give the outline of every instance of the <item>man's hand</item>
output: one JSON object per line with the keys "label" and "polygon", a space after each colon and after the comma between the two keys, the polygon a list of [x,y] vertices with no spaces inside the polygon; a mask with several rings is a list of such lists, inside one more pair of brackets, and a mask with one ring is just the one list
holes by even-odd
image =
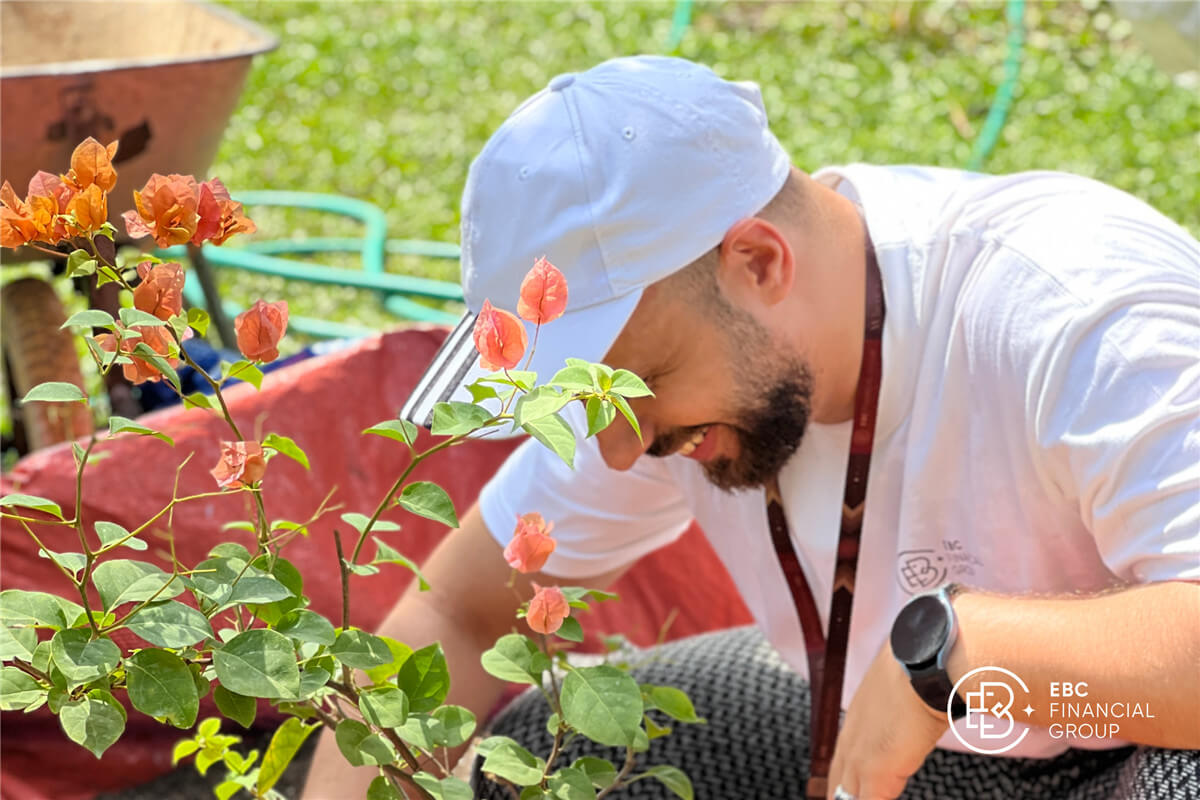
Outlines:
{"label": "man's hand", "polygon": [[853,697],[837,740],[828,786],[830,800],[838,786],[859,800],[890,800],[901,795],[908,780],[920,767],[949,725],[947,718],[924,703],[912,688],[909,679],[885,642]]}

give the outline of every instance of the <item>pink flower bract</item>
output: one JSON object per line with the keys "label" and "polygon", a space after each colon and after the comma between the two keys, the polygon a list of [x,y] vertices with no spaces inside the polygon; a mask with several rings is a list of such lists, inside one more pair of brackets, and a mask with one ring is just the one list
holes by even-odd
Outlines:
{"label": "pink flower bract", "polygon": [[538,325],[552,321],[563,315],[568,299],[567,281],[561,271],[542,256],[535,263],[522,281],[517,311],[520,317]]}
{"label": "pink flower bract", "polygon": [[509,312],[494,308],[486,299],[473,328],[473,337],[476,348],[480,354],[480,364],[483,368],[495,371],[515,368],[520,362],[525,352],[527,344],[527,336],[524,325],[516,316]]}
{"label": "pink flower bract", "polygon": [[513,538],[504,549],[504,557],[508,564],[522,573],[530,573],[540,571],[555,548],[556,543],[549,535],[553,527],[553,522],[547,525],[540,514],[533,512],[519,517]]}
{"label": "pink flower bract", "polygon": [[526,616],[526,620],[530,628],[536,632],[544,634],[551,634],[560,629],[564,621],[569,615],[570,609],[569,604],[563,592],[557,587],[540,587],[535,584],[535,595],[530,601]]}

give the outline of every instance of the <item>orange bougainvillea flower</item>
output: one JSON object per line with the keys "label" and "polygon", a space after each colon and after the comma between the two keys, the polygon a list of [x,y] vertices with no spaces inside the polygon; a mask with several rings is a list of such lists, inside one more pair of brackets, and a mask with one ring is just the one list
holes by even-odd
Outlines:
{"label": "orange bougainvillea flower", "polygon": [[520,317],[538,325],[552,321],[563,315],[568,299],[567,281],[561,272],[544,257],[540,257],[524,278],[520,287],[520,297],[517,310]]}
{"label": "orange bougainvillea flower", "polygon": [[222,441],[221,446],[221,458],[217,465],[210,471],[220,488],[240,488],[252,485],[262,480],[267,466],[264,452],[260,443],[256,441]]}
{"label": "orange bougainvillea flower", "polygon": [[36,239],[38,232],[31,209],[27,203],[18,197],[8,181],[4,181],[0,189],[0,247],[16,248]]}
{"label": "orange bougainvillea flower", "polygon": [[136,209],[123,213],[127,233],[135,239],[151,234],[159,246],[164,247],[188,242],[196,232],[198,221],[198,185],[192,176],[153,174],[140,192],[134,191]]}
{"label": "orange bougainvillea flower", "polygon": [[569,616],[570,610],[569,604],[563,592],[557,587],[541,587],[534,583],[535,594],[530,601],[526,616],[526,620],[532,630],[544,634],[552,634],[561,628],[563,621]]}
{"label": "orange bougainvillea flower", "polygon": [[527,345],[527,335],[523,323],[512,313],[495,308],[486,299],[474,325],[473,334],[474,343],[480,354],[480,364],[483,368],[495,371],[514,368],[519,364]]}
{"label": "orange bougainvillea flower", "polygon": [[67,212],[75,217],[76,223],[72,228],[79,232],[95,232],[108,220],[107,193],[97,184],[92,184],[75,194],[68,204]]}
{"label": "orange bougainvillea flower", "polygon": [[68,208],[77,191],[60,180],[59,176],[39,170],[29,182],[26,202],[29,207],[33,221],[38,232],[35,240],[52,244],[69,237],[70,233],[64,221],[59,219],[59,215],[69,213]]}
{"label": "orange bougainvillea flower", "polygon": [[110,192],[117,182],[117,174],[112,164],[112,159],[117,152],[118,142],[114,141],[106,147],[91,136],[79,144],[72,153],[70,169],[63,178],[66,183],[78,191],[82,191],[94,185],[104,192]]}
{"label": "orange bougainvillea flower", "polygon": [[255,223],[245,216],[242,204],[233,201],[227,189],[219,179],[214,178],[199,185],[198,206],[198,222],[196,231],[191,241],[194,245],[209,241],[218,246],[236,233],[251,233],[257,230]]}
{"label": "orange bougainvillea flower", "polygon": [[504,549],[504,557],[509,565],[523,573],[537,572],[542,568],[555,548],[556,542],[549,536],[554,523],[546,524],[539,513],[532,512],[519,517],[513,538]]}
{"label": "orange bougainvillea flower", "polygon": [[238,347],[243,356],[248,359],[269,362],[278,358],[279,353],[277,347],[286,330],[288,321],[288,306],[286,301],[268,303],[260,299],[249,309],[235,317],[235,327]]}
{"label": "orange bougainvillea flower", "polygon": [[141,281],[133,291],[133,301],[136,308],[151,314],[165,321],[182,312],[182,292],[185,281],[184,271],[180,263],[168,262],[155,265],[148,261],[138,264],[137,271]]}
{"label": "orange bougainvillea flower", "polygon": [[[165,327],[153,326],[133,326],[129,329],[136,332],[141,336],[117,340],[123,329],[118,323],[116,330],[117,336],[110,334],[102,334],[96,337],[96,341],[102,349],[110,352],[119,349],[122,354],[129,357],[132,363],[122,365],[124,376],[132,384],[161,381],[163,377],[162,372],[150,362],[134,354],[135,349],[139,343],[144,343],[164,359],[169,366],[175,368],[179,362],[179,357],[169,355],[173,341]],[[185,333],[185,339],[190,337]]]}

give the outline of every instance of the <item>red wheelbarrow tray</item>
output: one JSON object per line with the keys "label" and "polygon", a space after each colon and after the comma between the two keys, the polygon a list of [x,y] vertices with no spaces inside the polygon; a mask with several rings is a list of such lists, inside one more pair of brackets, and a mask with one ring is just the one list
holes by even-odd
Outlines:
{"label": "red wheelbarrow tray", "polygon": [[[447,332],[443,328],[417,327],[366,339],[347,349],[269,373],[260,392],[245,384],[228,391],[232,415],[242,429],[270,431],[293,438],[309,454],[310,471],[289,459],[274,459],[263,492],[272,518],[308,519],[330,488],[337,486],[336,501],[349,511],[372,510],[407,462],[406,449],[397,442],[360,433],[374,423],[394,417]],[[136,785],[171,770],[172,745],[186,734],[131,710],[125,736],[91,767],[92,754],[68,740],[46,708],[28,715],[5,713],[0,741],[0,781],[7,800],[73,800]],[[588,635],[583,649],[597,651],[602,634],[623,633],[637,645],[651,645],[674,611],[667,639],[748,623],[751,619],[729,577],[694,524],[679,541],[642,559],[614,587],[621,599],[601,604],[582,619]],[[105,456],[86,469],[81,512],[89,530],[96,521],[111,521],[132,529],[162,509],[171,498],[171,476],[188,454],[194,454],[180,476],[180,495],[215,490],[209,470],[218,460],[220,439],[230,437],[224,421],[206,410],[173,408],[146,415],[142,422],[173,437],[174,447],[150,437],[101,435],[94,452]],[[463,513],[519,440],[475,441],[437,454],[411,477],[439,482]],[[241,493],[178,506],[172,531],[179,559],[186,564],[198,564],[218,542],[251,538],[240,530],[221,531],[224,523],[250,518],[247,497]],[[288,546],[286,556],[301,570],[312,609],[335,620],[340,614],[340,587],[332,529],[339,516],[333,513],[312,526],[311,535]],[[0,480],[0,495],[17,491],[49,498],[66,508],[74,507],[74,463],[69,442],[30,454]],[[5,525],[0,533],[1,587],[71,594],[73,590],[18,525]],[[371,631],[378,625],[413,577],[405,569],[385,566],[386,575],[355,579],[351,624]],[[384,516],[402,524],[402,530],[378,535],[419,563],[449,531],[440,524],[395,509]],[[39,525],[38,535],[53,551],[78,549],[74,531]],[[152,548],[141,555],[168,565],[158,554],[164,541],[151,534]],[[217,714],[210,695],[202,704],[200,719]],[[262,702],[258,726],[274,711]],[[142,644],[126,631],[125,647]],[[83,769],[61,768],[74,762]]]}

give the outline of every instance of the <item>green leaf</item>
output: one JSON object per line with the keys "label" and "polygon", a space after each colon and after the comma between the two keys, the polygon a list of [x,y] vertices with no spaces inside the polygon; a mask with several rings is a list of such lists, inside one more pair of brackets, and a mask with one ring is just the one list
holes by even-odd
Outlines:
{"label": "green leaf", "polygon": [[0,591],[0,622],[12,626],[28,626],[58,629],[71,627],[84,611],[83,607],[66,599],[48,593],[11,589]]}
{"label": "green leaf", "polygon": [[117,229],[112,223],[105,221],[98,229],[97,233],[104,236],[112,241],[117,233]]}
{"label": "green leaf", "polygon": [[145,551],[149,545],[143,540],[136,537],[130,537],[128,530],[116,523],[105,521],[97,521],[95,525],[95,531],[102,544],[101,553],[118,545],[125,546],[138,551]]}
{"label": "green leaf", "polygon": [[457,528],[459,524],[452,501],[447,493],[436,483],[422,481],[412,483],[404,487],[398,500],[399,505],[410,512],[444,524],[452,528]]}
{"label": "green leaf", "polygon": [[595,380],[591,371],[585,366],[572,365],[559,370],[549,382],[550,385],[558,386],[568,391],[585,392],[598,391],[599,387]]}
{"label": "green leaf", "polygon": [[549,778],[548,784],[556,800],[595,800],[596,792],[586,772],[576,768],[568,767],[560,770]]}
{"label": "green leaf", "polygon": [[384,687],[360,692],[358,705],[360,710],[366,720],[377,727],[384,728],[392,728],[404,725],[408,715],[408,699],[404,692],[394,687]]}
{"label": "green leaf", "polygon": [[540,783],[545,767],[545,762],[514,741],[505,737],[489,737],[489,739],[503,739],[489,750],[480,769],[485,773],[491,773],[521,786]]}
{"label": "green leaf", "polygon": [[32,388],[24,397],[21,402],[23,404],[31,402],[87,402],[87,398],[79,387],[71,383],[55,381],[42,383]]}
{"label": "green leaf", "polygon": [[543,673],[552,666],[550,660],[530,638],[519,634],[507,634],[496,641],[495,646],[482,654],[481,663],[485,671],[499,679],[515,683],[541,685]]}
{"label": "green leaf", "polygon": [[51,652],[53,663],[67,680],[69,689],[106,677],[113,672],[120,663],[121,653],[117,645],[107,638],[90,639],[90,631],[86,629],[69,629],[58,631],[51,640]]}
{"label": "green leaf", "polygon": [[133,307],[124,307],[119,310],[119,317],[123,325],[127,327],[133,327],[137,326],[148,327],[163,327],[167,326],[167,322],[149,313]]}
{"label": "green leaf", "polygon": [[225,379],[238,379],[254,385],[255,388],[260,390],[263,377],[263,373],[253,362],[246,360],[241,360],[229,366],[224,375]]}
{"label": "green leaf", "polygon": [[350,667],[366,669],[388,663],[391,659],[391,654],[385,642],[378,637],[364,631],[351,629],[339,633],[329,652],[342,663]]}
{"label": "green leaf", "polygon": [[186,739],[178,742],[173,749],[172,754],[172,766],[177,765],[179,761],[193,754],[200,749],[200,743],[193,739]]}
{"label": "green leaf", "polygon": [[96,566],[92,575],[92,580],[99,593],[103,609],[107,611],[127,602],[140,602],[153,597],[157,600],[168,600],[184,591],[183,581],[176,579],[172,580],[172,576],[154,565],[146,562],[123,559],[104,561]]}
{"label": "green leaf", "polygon": [[443,735],[441,745],[448,747],[457,747],[469,741],[475,730],[477,721],[475,715],[469,710],[461,706],[453,705],[444,705],[433,711],[433,718],[441,724]]}
{"label": "green leaf", "polygon": [[63,553],[48,550],[43,548],[39,550],[39,557],[48,558],[78,578],[78,573],[84,569],[86,565],[86,556],[82,553],[71,552]]}
{"label": "green leaf", "polygon": [[657,765],[647,769],[642,773],[633,777],[630,781],[650,777],[656,779],[677,796],[685,800],[694,800],[694,791],[690,780],[684,772],[676,767],[665,765]]}
{"label": "green leaf", "polygon": [[94,309],[88,309],[71,315],[60,327],[61,330],[70,327],[84,327],[88,328],[101,327],[111,329],[116,325],[113,317],[105,311]]}
{"label": "green leaf", "polygon": [[187,323],[198,335],[202,337],[206,336],[210,323],[210,318],[208,313],[201,308],[192,307],[187,310]]}
{"label": "green leaf", "polygon": [[492,419],[492,414],[484,408],[473,404],[454,401],[438,403],[433,407],[431,426],[431,433],[436,436],[450,436],[468,433],[482,427]]}
{"label": "green leaf", "polygon": [[444,731],[440,722],[431,715],[424,713],[410,713],[404,725],[393,728],[394,732],[404,741],[426,752],[431,752],[442,745],[444,738]]}
{"label": "green leaf", "polygon": [[[389,763],[395,759],[395,754],[387,740],[377,734],[373,734],[366,725],[356,720],[346,719],[338,725],[335,734],[335,740],[344,757],[352,766],[359,766]],[[383,747],[379,746],[382,741]]]}
{"label": "green leaf", "polygon": [[2,667],[0,671],[0,710],[9,711],[22,710],[34,703],[39,701],[47,695],[48,690],[40,685],[36,679],[15,667]]}
{"label": "green leaf", "polygon": [[173,439],[164,433],[153,430],[132,420],[121,416],[114,415],[109,417],[109,426],[110,436],[123,432],[130,432],[139,434],[152,436],[161,440],[172,446],[174,443]]}
{"label": "green leaf", "polygon": [[222,685],[218,685],[213,691],[213,695],[216,706],[224,716],[235,721],[244,728],[249,729],[255,720],[257,712],[257,701],[253,698],[242,695],[231,691]]}
{"label": "green leaf", "polygon": [[412,447],[417,440],[418,430],[417,426],[408,420],[392,419],[383,421],[364,430],[363,433],[376,435],[402,442]]}
{"label": "green leaf", "polygon": [[326,617],[307,609],[298,609],[288,613],[274,626],[277,631],[294,640],[328,646],[333,645],[336,637],[334,626]]}
{"label": "green leaf", "polygon": [[[354,528],[360,534],[366,530],[367,525],[370,521],[370,517],[360,513],[354,512],[349,512],[341,514],[341,519]],[[392,521],[379,519],[371,526],[371,530],[378,531],[397,531],[401,529],[400,525]]]}
{"label": "green leaf", "polygon": [[372,537],[377,547],[376,554],[370,563],[374,564],[389,563],[399,564],[413,573],[418,578],[419,591],[427,591],[430,587],[418,565],[378,538]]}
{"label": "green leaf", "polygon": [[612,376],[612,383],[607,391],[628,398],[633,398],[649,396],[653,396],[653,392],[648,388],[642,379],[635,374],[625,369],[616,369]]}
{"label": "green leaf", "polygon": [[233,586],[231,594],[220,606],[226,608],[239,604],[265,604],[294,597],[293,593],[282,583],[272,576],[248,576],[243,577]]}
{"label": "green leaf", "polygon": [[589,438],[607,428],[615,418],[616,412],[614,405],[597,397],[590,397],[586,403],[586,416],[588,428],[586,436]]}
{"label": "green leaf", "polygon": [[385,643],[389,649],[391,661],[387,663],[368,669],[365,673],[372,683],[378,685],[386,682],[399,672],[400,668],[413,652],[410,646],[386,636],[379,636]]}
{"label": "green leaf", "polygon": [[189,333],[186,316],[181,313],[170,317],[167,321],[169,326],[174,333],[176,337],[181,343]]}
{"label": "green leaf", "polygon": [[214,635],[208,618],[195,609],[175,600],[169,600],[148,605],[137,611],[126,623],[128,629],[138,636],[160,647],[181,648],[195,645]]}
{"label": "green leaf", "polygon": [[444,654],[439,643],[435,643],[412,653],[401,666],[397,680],[398,686],[409,696],[410,712],[430,712],[443,702],[449,690],[450,684],[450,677]]}
{"label": "green leaf", "polygon": [[199,697],[192,674],[185,662],[178,656],[161,649],[144,649],[126,658],[124,662],[129,697],[133,707],[151,717],[166,718],[174,727],[189,728],[195,723],[199,708]]}
{"label": "green leaf", "polygon": [[492,383],[517,387],[527,392],[533,388],[537,379],[537,373],[533,371],[510,370],[506,373],[502,372],[492,373],[478,379],[477,383]]}
{"label": "green leaf", "polygon": [[664,736],[669,735],[673,729],[669,725],[665,726],[661,726],[652,718],[646,714],[643,719],[644,729],[648,740],[652,740]]}
{"label": "green leaf", "polygon": [[30,662],[38,642],[37,631],[33,628],[11,628],[3,625],[0,629],[0,661],[19,659],[26,662]]}
{"label": "green leaf", "polygon": [[250,611],[269,625],[273,626],[281,620],[284,615],[304,605],[303,578],[298,569],[289,561],[278,556],[272,566],[268,557],[263,555],[254,563],[258,565],[271,567],[271,577],[280,583],[291,593],[290,597],[283,598],[264,604],[250,606]]}
{"label": "green leaf", "polygon": [[147,361],[164,376],[177,391],[181,391],[181,385],[179,377],[176,371],[161,354],[154,350],[144,342],[139,342],[133,347],[132,355]]}
{"label": "green leaf", "polygon": [[238,634],[221,648],[213,651],[213,657],[217,676],[221,683],[231,691],[251,697],[272,698],[290,698],[300,690],[300,673],[290,639],[277,632],[267,629],[253,629]]}
{"label": "green leaf", "polygon": [[491,386],[477,382],[475,382],[466,387],[471,396],[474,403],[479,403],[489,399],[499,399],[499,395],[495,389]]}
{"label": "green leaf", "polygon": [[577,619],[569,616],[564,619],[560,627],[554,634],[563,640],[580,643],[584,640],[584,633],[582,627]]}
{"label": "green leaf", "polygon": [[63,520],[63,513],[59,505],[53,501],[45,498],[24,494],[9,494],[0,499],[0,506],[29,508],[47,513]]}
{"label": "green leaf", "polygon": [[91,692],[88,696],[76,702],[66,704],[59,711],[60,725],[69,738],[89,750],[98,758],[113,744],[119,739],[125,728],[125,712],[113,697],[106,692]]}
{"label": "green leaf", "polygon": [[256,783],[257,795],[262,796],[278,782],[304,742],[319,725],[307,725],[293,717],[288,719],[276,730],[264,755]]}
{"label": "green leaf", "polygon": [[626,419],[640,440],[641,440],[641,433],[640,426],[633,412],[626,399],[618,395],[610,396],[612,402]]}
{"label": "green leaf", "polygon": [[686,693],[675,687],[644,684],[641,688],[646,708],[659,710],[676,720],[687,723],[704,723],[705,720],[697,716],[693,705]]}
{"label": "green leaf", "polygon": [[309,460],[305,452],[290,438],[272,433],[264,438],[261,443],[264,448],[271,448],[301,464],[306,470],[310,468]]}
{"label": "green leaf", "polygon": [[641,693],[637,683],[627,673],[608,665],[575,669],[567,674],[563,682],[561,700],[564,718],[568,724],[589,738],[601,744],[619,747],[631,746],[640,727],[643,708]]}
{"label": "green leaf", "polygon": [[576,760],[571,766],[584,772],[588,777],[595,788],[604,789],[611,785],[617,778],[618,772],[613,763],[605,759],[595,757],[585,756]]}
{"label": "green leaf", "polygon": [[97,260],[93,258],[87,250],[81,249],[76,249],[69,254],[66,266],[66,278],[80,277],[94,274],[98,266]]}
{"label": "green leaf", "polygon": [[556,413],[527,423],[520,426],[527,432],[540,442],[558,455],[572,469],[576,443],[574,433],[568,424]]}
{"label": "green leaf", "polygon": [[182,401],[185,408],[196,408],[213,409],[212,404],[207,395],[197,391],[185,396]]}
{"label": "green leaf", "polygon": [[565,394],[549,386],[539,386],[518,399],[513,410],[514,424],[519,426],[539,420],[556,413],[572,399],[570,394]]}
{"label": "green leaf", "polygon": [[379,573],[379,568],[371,565],[356,564],[352,564],[347,561],[343,560],[343,563],[351,574],[362,576],[371,576]]}
{"label": "green leaf", "polygon": [[419,771],[413,775],[413,780],[436,800],[473,800],[475,795],[469,784],[458,778],[451,776],[440,779],[424,771]]}
{"label": "green leaf", "polygon": [[387,777],[381,775],[374,778],[371,782],[367,791],[366,800],[405,800],[395,789]]}
{"label": "green leaf", "polygon": [[603,601],[617,599],[618,594],[598,589],[582,587],[568,586],[559,587],[572,607],[581,608],[587,608],[586,598],[597,601]]}

